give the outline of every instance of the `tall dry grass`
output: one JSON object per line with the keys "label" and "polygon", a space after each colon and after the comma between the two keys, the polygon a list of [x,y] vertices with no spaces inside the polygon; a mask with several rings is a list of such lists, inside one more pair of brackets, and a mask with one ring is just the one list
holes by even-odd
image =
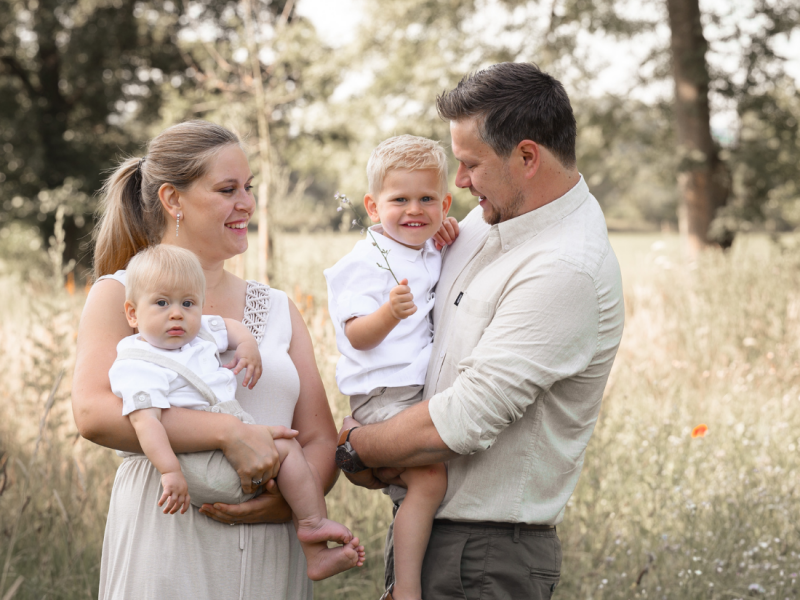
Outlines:
{"label": "tall dry grass", "polygon": [[[682,263],[674,238],[619,236],[612,239],[624,268],[627,326],[597,427],[588,449],[583,474],[559,531],[564,551],[563,577],[555,597],[581,599],[797,597],[800,562],[797,525],[800,515],[796,494],[800,438],[800,250],[745,237],[727,254],[709,253],[692,267]],[[0,598],[12,592],[13,598],[95,598],[102,531],[116,461],[112,453],[78,438],[69,411],[68,395],[81,293],[70,294],[53,274],[6,270],[0,273],[1,372],[5,384],[0,392],[0,565],[9,562]],[[331,234],[319,236],[286,236],[276,239],[275,285],[287,291],[302,311],[313,339],[318,361],[337,422],[348,412],[346,400],[336,389],[334,369],[338,355],[327,311],[322,270],[351,248],[356,237]],[[349,525],[368,545],[368,565],[316,585],[316,598],[377,599],[382,587],[382,545],[392,506],[382,494],[358,489],[341,480],[327,498],[331,516]],[[55,392],[35,457],[34,450],[47,400],[61,370],[66,374]],[[702,422],[709,427],[705,437],[691,438],[692,428]]]}

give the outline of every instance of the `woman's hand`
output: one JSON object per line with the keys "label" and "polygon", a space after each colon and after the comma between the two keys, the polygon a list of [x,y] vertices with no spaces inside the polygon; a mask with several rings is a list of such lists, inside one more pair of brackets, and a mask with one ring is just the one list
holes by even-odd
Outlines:
{"label": "woman's hand", "polygon": [[267,426],[246,424],[236,420],[226,433],[221,448],[226,458],[236,470],[240,477],[242,488],[245,493],[252,493],[259,486],[252,481],[265,481],[273,479],[277,474],[280,468],[279,454],[273,440],[277,438],[291,439],[298,435],[298,431],[281,426]]}
{"label": "woman's hand", "polygon": [[240,504],[234,505],[219,503],[211,504],[205,504],[198,510],[203,514],[222,523],[231,524],[283,523],[291,521],[292,515],[291,509],[281,494],[274,480],[270,480],[267,484],[263,493],[255,498]]}

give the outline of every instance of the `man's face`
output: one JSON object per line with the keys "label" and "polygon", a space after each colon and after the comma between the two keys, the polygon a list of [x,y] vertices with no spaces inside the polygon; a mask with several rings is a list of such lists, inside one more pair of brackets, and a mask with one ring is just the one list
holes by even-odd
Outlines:
{"label": "man's face", "polygon": [[473,195],[479,197],[479,203],[483,210],[483,217],[486,222],[492,225],[517,217],[524,202],[522,191],[514,181],[514,176],[508,160],[497,155],[480,137],[475,118],[456,121],[450,121],[453,154],[459,162],[455,183],[459,188],[468,188]]}

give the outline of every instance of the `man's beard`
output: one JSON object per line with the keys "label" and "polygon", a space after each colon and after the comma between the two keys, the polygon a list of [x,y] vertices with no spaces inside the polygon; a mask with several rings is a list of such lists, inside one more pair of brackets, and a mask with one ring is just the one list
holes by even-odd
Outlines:
{"label": "man's beard", "polygon": [[497,206],[488,202],[487,203],[492,210],[488,215],[486,210],[483,210],[483,219],[490,225],[495,225],[519,216],[519,210],[524,203],[524,197],[521,190],[517,189],[507,204],[501,206]]}

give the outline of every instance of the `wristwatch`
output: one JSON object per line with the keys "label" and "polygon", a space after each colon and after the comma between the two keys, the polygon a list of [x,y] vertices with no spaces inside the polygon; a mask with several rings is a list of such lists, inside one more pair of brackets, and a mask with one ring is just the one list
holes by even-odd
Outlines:
{"label": "wristwatch", "polygon": [[356,473],[367,469],[350,443],[349,440],[350,434],[358,427],[354,427],[350,429],[342,431],[339,438],[335,456],[335,462],[338,468],[347,473]]}

